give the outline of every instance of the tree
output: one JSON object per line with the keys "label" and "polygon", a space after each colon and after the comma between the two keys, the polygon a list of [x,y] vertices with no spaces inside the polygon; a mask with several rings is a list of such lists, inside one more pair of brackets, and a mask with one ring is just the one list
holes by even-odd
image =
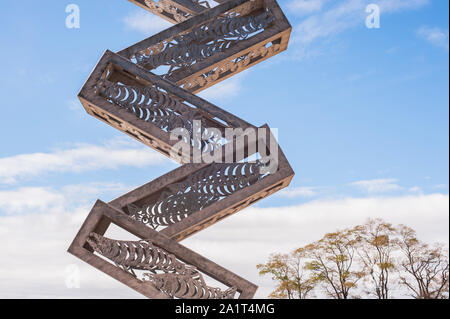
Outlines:
{"label": "tree", "polygon": [[374,288],[368,291],[369,295],[373,295],[380,299],[388,299],[389,297],[391,272],[396,269],[394,254],[397,249],[395,237],[396,235],[396,230],[391,224],[387,223],[380,219],[368,220],[364,225],[355,228],[359,235],[360,239],[358,249],[358,254],[364,267],[364,271],[366,275],[366,279],[372,283]]}
{"label": "tree", "polygon": [[417,299],[439,299],[448,298],[449,280],[449,267],[448,254],[441,245],[430,246],[419,241],[414,230],[406,226],[402,225],[399,229],[399,237],[398,245],[403,255],[400,264],[405,273],[400,273],[400,283],[408,289],[413,297]]}
{"label": "tree", "polygon": [[282,299],[307,299],[314,287],[315,283],[306,273],[303,262],[304,254],[301,249],[290,254],[278,254],[272,255],[267,263],[257,265],[260,275],[272,274],[272,280],[277,282],[276,289],[270,294],[269,298]]}
{"label": "tree", "polygon": [[[448,249],[444,249],[443,245],[436,244],[431,246],[419,241],[414,230],[406,226],[401,225],[396,227],[380,219],[368,220],[365,224],[327,234],[320,240],[300,248],[289,254],[278,254],[272,255],[267,263],[258,265],[260,275],[270,274],[277,283],[276,289],[271,293],[270,298],[296,298],[307,299],[319,292],[318,288],[324,288],[329,297],[340,299],[356,298],[361,295],[383,299],[395,297],[405,297],[405,290],[413,297],[419,299],[449,299],[449,266]],[[394,289],[391,288],[398,279],[401,289],[399,296],[392,296]],[[361,289],[360,281],[365,283],[366,289]]]}
{"label": "tree", "polygon": [[289,256],[286,254],[275,254],[270,257],[268,262],[265,264],[258,264],[257,267],[260,275],[272,274],[272,278],[277,284],[276,289],[271,293],[270,298],[281,299],[292,299],[292,293],[291,288],[289,284],[290,279],[289,276],[289,271],[287,263]]}
{"label": "tree", "polygon": [[307,267],[313,274],[313,279],[317,282],[323,283],[328,294],[332,297],[338,299],[348,299],[350,291],[357,287],[357,282],[365,275],[360,267],[355,261],[357,245],[359,241],[358,233],[353,229],[351,230],[345,230],[327,234],[319,241],[309,245],[304,248],[306,255],[311,260],[307,263]]}
{"label": "tree", "polygon": [[303,248],[299,248],[291,254],[291,258],[289,264],[292,271],[292,285],[296,294],[299,299],[306,299],[311,293],[317,284],[310,274],[306,271],[305,264],[306,253]]}

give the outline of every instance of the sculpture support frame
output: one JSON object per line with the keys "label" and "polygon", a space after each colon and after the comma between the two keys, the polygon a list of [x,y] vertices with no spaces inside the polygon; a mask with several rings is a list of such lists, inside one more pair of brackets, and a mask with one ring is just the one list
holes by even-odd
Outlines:
{"label": "sculpture support frame", "polygon": [[[180,23],[115,54],[110,51],[106,51],[78,95],[86,112],[165,155],[181,162],[182,166],[108,203],[97,201],[69,248],[69,252],[124,284],[150,298],[233,298],[237,290],[241,299],[253,298],[257,286],[177,243],[289,185],[295,174],[267,124],[259,128],[192,94],[211,86],[287,49],[291,30],[291,26],[275,0],[214,0],[221,4],[211,9],[195,0],[128,0],[174,23]],[[141,241],[117,240],[103,237],[112,223],[142,239]],[[180,129],[193,135],[200,131],[201,141],[196,143],[195,137],[172,138],[173,129]],[[202,273],[228,286],[228,290],[207,286]],[[158,67],[170,67],[165,74],[156,75]],[[151,271],[139,277],[134,271]],[[237,129],[227,138],[227,129]],[[256,134],[248,133],[246,129],[253,129]],[[185,143],[187,147],[179,148],[181,142]],[[166,227],[158,232],[157,227]],[[221,152],[216,156],[217,147]],[[246,162],[255,157],[254,162]]]}
{"label": "sculpture support frame", "polygon": [[198,4],[191,0],[160,0],[157,2],[152,0],[148,1],[144,0],[127,0],[129,1],[145,10],[157,15],[162,18],[170,22],[175,24],[185,20],[207,9],[207,7],[202,6]]}
{"label": "sculpture support frame", "polygon": [[166,77],[167,79],[193,93],[197,93],[271,57],[287,49],[292,28],[279,6],[275,0],[229,0],[215,7],[200,13],[193,17],[118,52],[118,54],[132,61],[140,52],[155,51],[151,55],[159,52],[158,46],[166,42],[170,42],[173,38],[182,35],[189,35],[192,29],[208,21],[214,20],[230,11],[242,12],[246,16],[252,16],[264,8],[269,10],[273,13],[274,21],[260,33],[240,41],[235,45],[221,52],[216,53],[182,70],[175,75]]}
{"label": "sculpture support frame", "polygon": [[229,287],[235,287],[240,294],[238,299],[249,299],[253,297],[257,289],[257,286],[189,249],[174,241],[162,234],[149,228],[142,224],[137,222],[125,214],[110,205],[98,200],[83,224],[68,250],[68,252],[140,293],[149,298],[162,299],[168,299],[166,295],[157,289],[137,279],[130,274],[98,256],[94,254],[92,250],[87,244],[87,239],[92,232],[99,233],[98,227],[107,220],[124,229],[136,236],[143,239],[149,240],[159,247],[174,255],[179,259],[195,267],[203,273]]}
{"label": "sculpture support frame", "polygon": [[[78,95],[81,102],[87,113],[165,155],[170,157],[171,150],[179,142],[170,138],[170,132],[164,131],[152,123],[144,121],[132,113],[114,104],[108,102],[106,98],[99,96],[96,92],[96,86],[108,71],[119,81],[127,83],[140,84],[142,87],[156,85],[175,98],[187,103],[203,114],[208,124],[223,131],[226,128],[257,128],[242,119],[216,106],[209,102],[186,91],[159,76],[146,71],[140,67],[111,51],[107,50],[103,55]],[[186,163],[201,162],[201,159],[193,157],[194,152],[192,151],[188,154],[184,153],[180,154],[180,164]]]}
{"label": "sculpture support frame", "polygon": [[[192,214],[179,222],[162,229],[161,233],[179,242],[216,223],[232,215],[266,197],[288,186],[294,176],[294,172],[281,149],[278,146],[278,170],[252,185],[246,187],[240,190],[224,199],[210,205]],[[169,186],[179,181],[212,164],[186,164],[172,171],[109,202],[109,205],[113,206],[125,214],[129,214],[127,207],[131,205],[144,203]],[[98,233],[102,236],[107,230],[110,223],[106,222],[99,224]],[[276,138],[269,132],[270,138]],[[269,129],[267,125],[262,128]]]}

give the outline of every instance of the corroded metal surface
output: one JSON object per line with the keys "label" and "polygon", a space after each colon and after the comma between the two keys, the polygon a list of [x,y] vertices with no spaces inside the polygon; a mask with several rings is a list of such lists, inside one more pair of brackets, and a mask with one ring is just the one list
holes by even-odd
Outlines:
{"label": "corroded metal surface", "polygon": [[[151,122],[163,130],[169,132],[177,128],[182,128],[188,131],[191,138],[190,144],[203,150],[207,149],[211,151],[221,146],[222,136],[218,135],[208,131],[208,126],[205,120],[206,113],[200,110],[188,106],[177,99],[171,96],[156,86],[148,87],[133,86],[114,83],[103,79],[98,82],[96,87],[98,94],[104,97],[110,102],[119,106],[133,113],[139,119],[147,122]],[[194,139],[194,121],[198,121],[200,130],[199,134],[204,138],[200,140]]]}
{"label": "corroded metal surface", "polygon": [[260,169],[263,165],[260,161],[253,163],[216,163],[204,168],[189,176],[184,181],[167,186],[168,190],[164,191],[156,202],[141,208],[133,204],[128,205],[128,210],[131,216],[137,220],[155,229],[160,226],[166,226],[177,223],[191,214],[200,210],[226,197],[255,183],[262,178],[266,174],[261,174]]}
{"label": "corroded metal surface", "polygon": [[186,264],[178,260],[174,255],[155,245],[150,240],[132,241],[125,241],[113,240],[102,236],[92,232],[87,239],[87,242],[94,251],[107,258],[125,270],[131,272],[133,276],[137,277],[135,270],[142,270],[151,271],[148,273],[144,273],[140,280],[153,285],[160,290],[172,297],[184,299],[233,299],[237,291],[237,287],[232,287],[224,291],[218,288],[211,287],[206,284],[203,275],[194,267]]}
{"label": "corroded metal surface", "polygon": [[218,18],[196,27],[188,33],[175,37],[169,41],[161,42],[156,52],[150,50],[138,52],[134,57],[137,64],[149,70],[153,70],[162,65],[170,66],[169,70],[162,76],[170,78],[178,69],[187,68],[213,55],[231,48],[247,38],[251,35],[265,28],[274,20],[274,16],[270,10],[267,10],[256,16]]}
{"label": "corroded metal surface", "polygon": [[[243,299],[252,298],[257,288],[255,285],[160,233],[134,220],[116,208],[99,200],[95,204],[69,248],[68,251],[89,264],[149,298],[167,299],[172,298],[238,298]],[[105,237],[103,228],[105,221],[113,223],[118,227],[127,231],[134,236],[142,240],[115,240]],[[211,280],[215,280],[214,284],[208,284]],[[218,287],[218,281],[222,286]]]}
{"label": "corroded metal surface", "polygon": [[144,2],[147,7],[149,11],[161,16],[161,15],[165,14],[168,16],[172,15],[175,22],[181,22],[185,20],[191,16],[189,13],[184,12],[180,10],[171,3],[170,1],[164,0],[155,1],[151,0],[144,0]]}
{"label": "corroded metal surface", "polygon": [[128,0],[131,2],[150,12],[155,14],[172,23],[178,23],[184,21],[189,18],[193,17],[195,14],[210,8],[210,5],[208,1],[194,0]]}
{"label": "corroded metal surface", "polygon": [[[151,71],[156,71],[164,77],[191,92],[196,93],[267,59],[287,49],[290,35],[292,28],[275,0],[230,0],[208,10],[202,9],[191,11],[192,17],[187,20],[122,50],[118,54]],[[179,4],[180,0],[171,1],[178,2],[178,8],[183,7]]]}
{"label": "corroded metal surface", "polygon": [[[154,74],[147,72],[130,61],[110,51],[106,51],[80,92],[79,97],[86,111],[91,115],[169,157],[174,146],[182,142],[187,146],[186,152],[182,152],[181,157],[173,159],[183,164],[202,161],[194,151],[211,152],[229,142],[224,135],[226,128],[249,128],[254,127],[240,118],[186,91]],[[172,139],[173,128],[182,133],[178,139]]]}

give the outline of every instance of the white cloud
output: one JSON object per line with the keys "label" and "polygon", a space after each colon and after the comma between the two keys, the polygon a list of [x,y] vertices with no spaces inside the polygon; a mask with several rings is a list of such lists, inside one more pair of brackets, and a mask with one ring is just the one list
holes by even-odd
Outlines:
{"label": "white cloud", "polygon": [[447,52],[449,49],[449,31],[436,27],[423,26],[417,30],[417,32],[418,36],[424,39],[428,42],[437,47],[444,48]]}
{"label": "white cloud", "polygon": [[[0,240],[4,243],[2,247],[2,262],[0,266],[0,297],[5,298],[102,298],[102,296],[108,296],[112,298],[139,298],[140,295],[131,290],[93,268],[85,264],[66,252],[70,244],[87,215],[91,205],[83,207],[68,207],[59,211],[53,211],[40,214],[28,214],[22,215],[0,216]],[[68,266],[73,264],[80,268],[80,289],[68,289],[65,284]]]}
{"label": "white cloud", "polygon": [[[318,239],[328,232],[362,223],[368,218],[382,218],[395,224],[404,223],[416,229],[420,238],[428,242],[448,242],[449,208],[449,195],[434,194],[434,195],[414,195],[403,197],[329,200],[315,201],[295,206],[264,208],[251,207],[207,229],[187,240],[183,244],[217,263],[261,286],[256,297],[266,297],[273,288],[270,278],[257,276],[256,264],[267,260],[268,256],[274,252],[286,252]],[[140,298],[139,294],[70,255],[66,251],[94,202],[78,201],[75,193],[85,185],[69,185],[60,190],[23,188],[0,194],[3,199],[9,195],[15,203],[0,206],[0,210],[5,210],[7,206],[14,207],[15,215],[0,215],[0,242],[5,243],[2,247],[2,262],[0,268],[0,298]],[[73,264],[80,268],[80,289],[68,289],[65,285],[67,267]],[[34,198],[26,204],[22,205],[17,204],[21,198],[25,199],[30,195]],[[96,192],[95,185],[86,185],[87,193]],[[113,232],[112,238],[125,239],[119,233]],[[114,189],[121,186],[113,185],[107,186]],[[27,214],[32,209],[36,209],[34,214]],[[99,189],[104,186],[96,185]]]}
{"label": "white cloud", "polygon": [[368,1],[378,4],[380,7],[382,12],[392,13],[405,10],[411,10],[420,8],[429,4],[431,0],[379,0],[377,1]]}
{"label": "white cloud", "polygon": [[288,4],[288,8],[294,12],[300,14],[310,14],[321,10],[323,6],[324,2],[323,0],[295,0]]}
{"label": "white cloud", "polygon": [[422,189],[418,186],[413,186],[415,187],[411,187],[409,190],[409,192],[414,193],[422,194],[423,193]]}
{"label": "white cloud", "polygon": [[361,21],[364,14],[364,6],[363,1],[357,0],[349,0],[347,1],[341,2],[337,5],[319,14],[313,15],[309,17],[294,28],[294,33],[295,35],[294,40],[304,44],[307,44],[321,38],[325,38],[339,33],[347,29]]}
{"label": "white cloud", "polygon": [[220,100],[228,98],[232,98],[236,96],[241,93],[242,87],[242,74],[239,74],[231,78],[225,80],[197,94],[204,99],[209,100]]}
{"label": "white cloud", "polygon": [[81,111],[83,108],[80,103],[79,100],[75,99],[72,99],[67,101],[67,107],[72,111]]}
{"label": "white cloud", "polygon": [[405,224],[417,230],[419,238],[429,243],[440,242],[448,244],[449,224],[449,195],[434,194],[424,196],[420,195],[385,198],[349,198],[338,200],[329,200],[313,201],[300,205],[288,207],[259,208],[251,207],[205,230],[191,238],[186,240],[183,244],[208,258],[246,278],[260,286],[256,297],[264,298],[274,289],[270,277],[258,277],[255,265],[266,261],[271,253],[282,252],[286,253],[319,239],[326,233],[363,223],[369,218],[381,218],[394,224]]}
{"label": "white cloud", "polygon": [[138,31],[145,34],[149,36],[155,33],[159,32],[172,26],[172,24],[156,15],[150,13],[143,10],[139,10],[129,13],[124,19],[125,24],[128,29]]}
{"label": "white cloud", "polygon": [[26,214],[31,213],[35,214],[48,213],[55,213],[67,210],[66,207],[77,206],[82,206],[90,204],[100,197],[106,196],[114,198],[134,188],[133,186],[127,186],[120,183],[88,183],[86,184],[79,184],[69,185],[56,189],[49,187],[23,187],[15,189],[4,190],[0,190],[0,212],[7,215],[18,214]]}
{"label": "white cloud", "polygon": [[[382,12],[387,13],[394,13],[399,11],[417,9],[429,4],[431,0],[345,0],[341,2],[352,2],[355,4],[360,3],[357,7],[365,7],[370,4],[377,4],[380,8]],[[333,3],[333,1],[327,0],[293,0],[287,5],[290,10],[307,13],[314,13],[320,11],[327,5]],[[354,5],[353,8],[357,8]]]}
{"label": "white cloud", "polygon": [[376,179],[372,180],[366,180],[354,182],[349,184],[350,185],[358,188],[370,194],[377,193],[384,193],[393,191],[397,191],[402,189],[402,187],[396,184],[397,180],[395,179]]}
{"label": "white cloud", "polygon": [[298,187],[294,188],[291,188],[285,189],[276,194],[279,196],[290,198],[302,197],[307,198],[313,197],[318,194],[317,193],[316,188],[312,187]]}
{"label": "white cloud", "polygon": [[67,197],[72,199],[73,202],[73,197],[79,198],[82,197],[93,198],[97,198],[99,193],[106,194],[112,193],[115,194],[121,194],[136,187],[121,184],[123,183],[98,183],[93,182],[93,183],[74,184],[65,186],[61,188],[61,192]]}
{"label": "white cloud", "polygon": [[0,183],[15,183],[19,179],[28,178],[42,174],[53,172],[80,172],[104,169],[114,169],[123,166],[144,167],[150,165],[161,164],[163,161],[163,156],[158,153],[140,145],[136,142],[125,142],[113,141],[103,145],[81,144],[69,149],[61,149],[46,153],[38,153],[24,154],[8,157],[0,158]]}
{"label": "white cloud", "polygon": [[13,190],[0,191],[0,211],[6,212],[7,214],[29,212],[43,212],[47,210],[56,211],[60,210],[64,206],[65,199],[63,195],[53,191],[48,188],[40,187],[26,187]]}
{"label": "white cloud", "polygon": [[[359,25],[364,27],[364,21],[367,15],[365,9],[367,5],[373,3],[379,5],[382,13],[394,13],[405,10],[418,9],[428,4],[430,0],[345,0],[343,1],[324,1],[320,7],[324,9],[309,16],[294,28],[293,43],[298,42],[304,46],[321,39],[327,39]],[[295,1],[288,6],[295,6]]]}

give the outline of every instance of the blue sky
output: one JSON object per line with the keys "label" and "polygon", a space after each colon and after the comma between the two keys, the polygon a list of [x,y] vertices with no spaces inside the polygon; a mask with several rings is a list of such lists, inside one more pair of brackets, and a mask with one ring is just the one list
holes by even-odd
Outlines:
{"label": "blue sky", "polygon": [[[268,124],[279,129],[279,141],[296,174],[290,188],[259,203],[249,210],[248,216],[260,210],[271,216],[279,211],[295,208],[297,215],[302,209],[316,216],[317,206],[329,210],[329,215],[356,211],[337,222],[315,221],[326,225],[305,237],[286,237],[279,249],[289,249],[296,243],[314,240],[337,227],[351,226],[363,217],[377,217],[374,208],[386,208],[379,216],[392,216],[393,222],[408,223],[408,212],[416,212],[410,221],[425,228],[418,233],[431,240],[448,240],[448,226],[439,229],[439,236],[433,237],[436,225],[448,219],[449,151],[449,43],[449,2],[440,0],[341,0],[280,0],[280,5],[294,28],[287,51],[205,91],[201,95],[217,105],[256,125]],[[76,95],[105,49],[117,51],[170,26],[167,22],[146,12],[127,1],[86,0],[48,1],[8,1],[0,14],[2,49],[0,55],[4,75],[0,80],[2,115],[0,122],[0,231],[0,236],[19,236],[8,225],[25,225],[31,214],[38,224],[49,217],[71,221],[67,231],[51,238],[67,246],[96,198],[108,201],[177,167],[157,154],[86,114],[77,100]],[[213,229],[186,243],[238,271],[258,279],[251,259],[238,265],[213,253],[214,247],[204,243],[214,237]],[[365,6],[369,3],[381,4],[381,29],[368,29],[365,25]],[[71,3],[80,5],[81,29],[67,29],[65,7]],[[223,232],[248,218],[235,216],[215,226],[215,232]],[[73,296],[56,283],[48,289],[48,296],[57,291],[63,296]],[[273,252],[259,247],[257,263]],[[258,223],[253,220],[252,232],[258,233]],[[77,263],[76,259],[65,258],[64,263]],[[299,219],[298,229],[305,226]],[[405,210],[396,217],[392,214]]]}

